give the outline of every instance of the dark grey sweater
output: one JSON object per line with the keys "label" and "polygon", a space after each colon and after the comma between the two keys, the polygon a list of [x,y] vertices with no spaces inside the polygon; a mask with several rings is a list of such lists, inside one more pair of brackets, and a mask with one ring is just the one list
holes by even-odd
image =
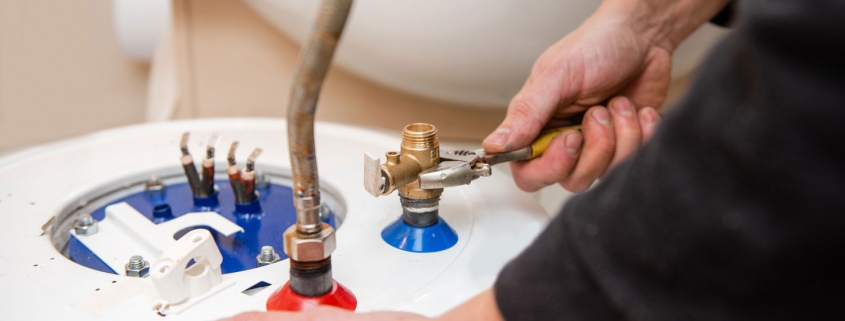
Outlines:
{"label": "dark grey sweater", "polygon": [[536,241],[502,271],[495,286],[498,306],[507,320],[774,320],[826,320],[842,318],[845,289],[845,169],[845,1],[775,0],[749,0],[738,3],[733,32],[717,47],[705,63],[689,94],[667,114],[656,135],[633,157],[613,171],[595,189],[572,198]]}

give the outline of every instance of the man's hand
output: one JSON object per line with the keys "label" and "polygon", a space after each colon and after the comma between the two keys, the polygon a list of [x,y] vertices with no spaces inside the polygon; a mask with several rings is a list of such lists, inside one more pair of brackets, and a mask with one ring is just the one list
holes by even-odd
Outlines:
{"label": "man's hand", "polygon": [[414,314],[402,312],[393,312],[385,311],[366,313],[355,313],[345,310],[328,306],[320,306],[300,313],[282,312],[252,312],[240,314],[228,319],[220,320],[221,321],[321,321],[325,320],[340,321],[356,321],[360,320],[375,321],[415,321],[430,320],[430,319]]}
{"label": "man's hand", "polygon": [[[597,11],[576,30],[546,50],[536,62],[526,83],[510,103],[506,119],[483,143],[485,150],[492,153],[509,151],[529,145],[543,128],[566,125],[567,119],[586,110],[583,121],[583,134],[572,131],[559,134],[539,159],[511,164],[516,183],[522,190],[535,191],[554,183],[559,183],[569,191],[583,191],[610,168],[635,151],[653,132],[660,117],[655,108],[659,109],[665,100],[671,78],[671,56],[676,46],[694,30],[721,9],[727,1],[674,0],[605,0]],[[606,108],[601,106],[614,96],[625,96],[608,102]]]}
{"label": "man's hand", "polygon": [[240,314],[220,321],[321,321],[325,320],[342,321],[423,321],[427,320],[452,321],[477,320],[494,321],[504,321],[497,307],[493,287],[488,289],[442,315],[434,319],[406,312],[381,311],[366,313],[355,313],[337,308],[325,306],[321,306],[299,313],[275,312],[253,312]]}
{"label": "man's hand", "polygon": [[637,109],[626,97],[616,97],[609,102],[608,108],[597,106],[590,108],[585,115],[581,130],[567,130],[555,137],[541,157],[527,162],[512,162],[511,167],[517,186],[523,190],[532,192],[554,183],[559,183],[568,190],[578,192],[589,188],[593,181],[600,177],[608,170],[635,152],[641,144],[650,138],[656,130],[659,119],[658,113],[651,107]]}

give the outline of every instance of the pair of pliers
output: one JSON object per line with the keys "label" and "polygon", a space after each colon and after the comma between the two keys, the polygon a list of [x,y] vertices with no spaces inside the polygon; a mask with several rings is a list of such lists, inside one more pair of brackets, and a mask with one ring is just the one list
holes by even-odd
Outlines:
{"label": "pair of pliers", "polygon": [[510,161],[529,160],[542,155],[554,137],[568,129],[575,129],[580,130],[581,125],[573,125],[544,130],[540,134],[529,146],[508,152],[487,154],[483,149],[475,150],[446,150],[441,152],[440,163],[436,166],[419,174],[420,188],[425,189],[436,189],[470,184],[473,180],[492,175],[491,166]]}

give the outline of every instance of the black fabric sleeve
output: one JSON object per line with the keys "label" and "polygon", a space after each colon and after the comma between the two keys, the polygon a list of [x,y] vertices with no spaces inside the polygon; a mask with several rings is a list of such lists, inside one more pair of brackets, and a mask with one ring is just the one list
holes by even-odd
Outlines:
{"label": "black fabric sleeve", "polygon": [[711,19],[710,22],[716,25],[724,27],[729,27],[733,21],[734,13],[734,5],[735,1],[732,1],[726,4],[724,8]]}
{"label": "black fabric sleeve", "polygon": [[653,139],[591,190],[569,200],[562,211],[532,245],[503,269],[494,287],[498,308],[507,320],[838,320],[845,291],[841,254],[845,246],[845,63],[845,1],[749,0],[745,2],[737,27],[706,62],[688,95],[668,113]]}

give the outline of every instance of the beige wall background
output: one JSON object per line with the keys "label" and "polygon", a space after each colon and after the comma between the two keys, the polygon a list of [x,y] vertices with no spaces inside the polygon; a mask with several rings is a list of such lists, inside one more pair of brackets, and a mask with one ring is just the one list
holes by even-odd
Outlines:
{"label": "beige wall background", "polygon": [[0,0],[0,153],[105,128],[135,123],[142,121],[148,66],[124,58],[113,35],[111,16],[111,2],[107,0]]}

